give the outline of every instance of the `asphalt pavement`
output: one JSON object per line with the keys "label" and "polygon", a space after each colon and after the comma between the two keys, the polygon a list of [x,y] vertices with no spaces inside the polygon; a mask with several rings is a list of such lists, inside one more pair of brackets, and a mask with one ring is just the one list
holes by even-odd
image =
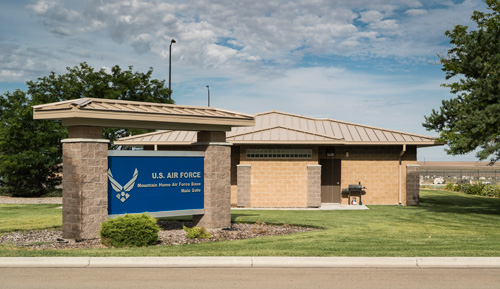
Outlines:
{"label": "asphalt pavement", "polygon": [[379,289],[394,288],[417,289],[431,288],[448,289],[465,289],[476,288],[487,289],[500,288],[500,268],[494,268],[56,268],[0,268],[0,288],[5,289],[18,288],[83,289],[91,289],[164,288],[215,288],[219,289],[234,288],[243,289],[284,288],[288,289],[313,288],[358,289],[362,288]]}

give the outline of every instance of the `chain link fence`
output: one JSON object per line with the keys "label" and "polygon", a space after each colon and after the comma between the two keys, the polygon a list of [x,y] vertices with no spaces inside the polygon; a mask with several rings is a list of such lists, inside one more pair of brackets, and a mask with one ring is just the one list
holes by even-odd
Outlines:
{"label": "chain link fence", "polygon": [[456,183],[460,181],[473,183],[478,182],[494,184],[500,182],[500,169],[430,169],[420,168],[420,184],[434,184],[442,179],[446,183],[451,182]]}

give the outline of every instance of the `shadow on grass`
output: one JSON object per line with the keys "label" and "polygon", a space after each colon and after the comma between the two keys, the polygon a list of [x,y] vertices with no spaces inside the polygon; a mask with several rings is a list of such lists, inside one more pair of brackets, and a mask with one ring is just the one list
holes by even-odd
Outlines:
{"label": "shadow on grass", "polygon": [[437,192],[428,193],[421,197],[420,202],[420,208],[426,210],[434,212],[465,214],[500,215],[500,199],[476,196],[468,195],[461,193],[442,191],[435,191]]}

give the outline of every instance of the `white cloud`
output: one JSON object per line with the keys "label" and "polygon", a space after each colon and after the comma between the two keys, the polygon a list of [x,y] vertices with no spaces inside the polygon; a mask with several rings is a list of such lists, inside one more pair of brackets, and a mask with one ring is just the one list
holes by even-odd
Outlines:
{"label": "white cloud", "polygon": [[399,26],[396,20],[392,19],[388,19],[390,20],[385,20],[374,23],[371,23],[370,26],[371,28],[385,30],[395,30],[399,28]]}
{"label": "white cloud", "polygon": [[27,5],[26,7],[33,12],[37,14],[43,14],[47,12],[50,9],[56,6],[56,4],[57,4],[55,0],[40,0],[35,3],[36,4],[31,5]]}
{"label": "white cloud", "polygon": [[405,14],[412,16],[416,16],[423,15],[427,14],[427,10],[425,9],[410,9],[406,11],[405,10]]}
{"label": "white cloud", "polygon": [[[67,60],[58,66],[63,67],[78,60],[90,62],[89,56],[96,60],[109,58],[107,64],[113,59],[130,60],[135,63],[135,58],[158,58],[162,61],[168,60],[170,40],[175,39],[173,59],[185,69],[197,70],[217,67],[222,71],[242,71],[264,73],[278,70],[282,72],[303,62],[304,57],[334,58],[338,56],[357,58],[372,57],[393,58],[403,61],[428,61],[435,58],[435,54],[446,49],[443,33],[460,19],[460,24],[470,17],[472,7],[477,7],[478,0],[468,0],[459,4],[448,3],[448,8],[435,9],[423,5],[418,1],[362,0],[358,1],[342,0],[333,2],[325,0],[263,1],[242,4],[228,0],[205,1],[201,0],[164,2],[159,0],[110,1],[86,0],[79,2],[61,2],[40,0],[27,7],[29,11],[36,13],[48,32],[58,37],[38,42],[36,46],[43,45],[48,50],[66,51],[56,57]],[[134,51],[136,55],[126,55],[127,51]]]}
{"label": "white cloud", "polygon": [[22,71],[15,71],[3,69],[0,69],[0,78],[4,81],[8,81],[12,79],[17,79],[21,78],[24,74],[24,72]]}
{"label": "white cloud", "polygon": [[[310,55],[333,54],[348,55],[365,54],[379,35],[394,35],[393,31],[399,29],[399,23],[394,19],[387,18],[397,7],[384,1],[368,1],[354,5],[349,1],[339,1],[334,3],[322,0],[312,1],[288,1],[254,2],[243,6],[233,1],[200,1],[165,3],[159,0],[113,1],[102,2],[95,0],[84,1],[84,8],[47,6],[44,1],[40,0],[37,5],[48,9],[38,9],[44,20],[48,31],[61,36],[69,36],[75,33],[105,32],[115,41],[120,44],[130,45],[139,55],[150,51],[164,58],[171,38],[175,38],[178,42],[177,49],[182,49],[181,55],[185,64],[205,67],[229,64],[220,61],[232,61],[231,65],[238,66],[247,62],[260,61],[270,61],[274,63],[291,64],[300,60],[301,55]],[[219,39],[231,39],[231,43],[237,43],[239,47],[228,47],[223,54],[214,52],[213,45],[221,46]],[[357,17],[356,7],[368,7],[359,20],[370,24],[368,30],[356,26],[354,22]],[[403,7],[419,7],[417,1],[408,1]],[[147,39],[139,38],[146,34],[155,36]]]}
{"label": "white cloud", "polygon": [[381,12],[372,10],[371,11],[363,12],[360,13],[361,17],[359,20],[362,22],[367,23],[377,23],[381,21],[384,17],[384,16]]}

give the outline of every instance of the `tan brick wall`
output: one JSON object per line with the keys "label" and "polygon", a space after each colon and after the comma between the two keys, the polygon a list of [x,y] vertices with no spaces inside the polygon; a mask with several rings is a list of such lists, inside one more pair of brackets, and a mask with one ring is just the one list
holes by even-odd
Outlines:
{"label": "tan brick wall", "polygon": [[321,205],[321,165],[308,165],[308,207],[320,207]]}
{"label": "tan brick wall", "polygon": [[275,161],[246,161],[241,163],[251,165],[251,203],[252,207],[307,207],[307,183],[308,177],[307,165],[316,163],[305,161]]}
{"label": "tan brick wall", "polygon": [[[365,188],[365,193],[362,197],[363,204],[382,205],[396,205],[399,201],[399,155],[403,146],[386,147],[374,146],[372,147],[345,147],[336,151],[336,155],[342,159],[341,164],[341,188],[347,188],[349,184],[357,184],[359,181]],[[411,164],[416,164],[416,148],[409,147],[403,157],[401,165],[401,203],[406,206],[406,165]],[[347,205],[347,196],[343,195],[340,202]],[[349,157],[346,157],[346,152],[349,152]]]}
{"label": "tan brick wall", "polygon": [[[317,150],[313,148],[313,158],[310,160],[280,160],[276,159],[258,160],[246,159],[246,147],[241,147],[240,164],[246,164],[251,166],[251,207],[307,207],[308,203],[308,165],[317,165]],[[303,146],[267,146],[261,148],[267,148],[271,149],[275,148],[286,149],[311,148]],[[261,147],[253,146],[249,148],[259,148]]]}
{"label": "tan brick wall", "polygon": [[237,207],[250,207],[251,205],[251,165],[237,165],[237,177],[238,181],[237,194]]}
{"label": "tan brick wall", "polygon": [[230,197],[231,203],[231,207],[237,207],[237,185],[231,185],[231,199]]}
{"label": "tan brick wall", "polygon": [[[313,148],[313,160],[247,160],[245,154],[246,148],[279,148],[283,149],[304,148],[312,148],[304,146],[242,146],[239,156],[240,163],[251,165],[252,169],[251,178],[251,207],[308,207],[307,192],[307,165],[318,165],[318,158],[326,158],[326,151],[335,152],[335,159],[341,159],[341,188],[347,188],[349,184],[356,184],[360,181],[366,188],[366,193],[362,198],[364,204],[389,204],[394,205],[399,203],[399,155],[402,149],[401,145],[397,146],[346,146]],[[416,147],[408,146],[401,163],[401,203],[406,206],[406,166],[410,164],[416,164]],[[236,206],[237,194],[237,187],[232,180],[231,195],[231,204]],[[347,196],[343,196],[340,203],[347,204]],[[235,168],[236,161],[232,163],[232,169]],[[349,157],[346,157],[346,152],[349,152]]]}

